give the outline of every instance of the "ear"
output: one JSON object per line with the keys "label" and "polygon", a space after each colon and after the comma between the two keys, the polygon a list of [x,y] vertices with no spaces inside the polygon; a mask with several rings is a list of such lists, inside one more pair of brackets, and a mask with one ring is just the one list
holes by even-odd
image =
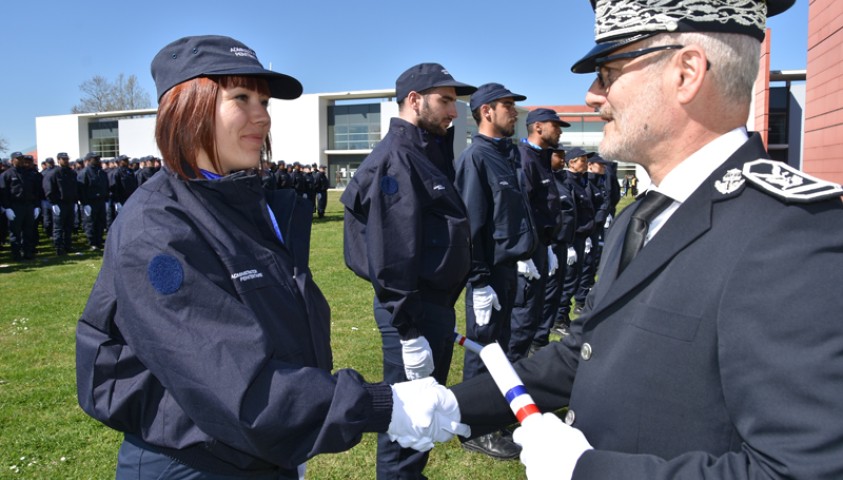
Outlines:
{"label": "ear", "polygon": [[674,66],[678,74],[676,77],[676,88],[677,100],[682,104],[686,104],[690,103],[695,99],[702,87],[706,76],[709,64],[704,50],[700,47],[696,45],[691,45],[683,49],[674,59]]}
{"label": "ear", "polygon": [[411,91],[407,96],[406,100],[409,104],[412,110],[416,111],[420,108],[422,100],[422,95],[415,91]]}

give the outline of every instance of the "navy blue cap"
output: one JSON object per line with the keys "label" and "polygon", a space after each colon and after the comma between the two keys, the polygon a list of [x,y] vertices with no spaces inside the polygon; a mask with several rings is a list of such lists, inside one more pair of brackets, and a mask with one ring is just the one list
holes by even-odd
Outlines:
{"label": "navy blue cap", "polygon": [[89,160],[95,158],[99,159],[100,157],[101,159],[100,155],[93,152],[89,152],[84,156],[84,160]]}
{"label": "navy blue cap", "polygon": [[10,160],[15,160],[13,159],[24,157],[24,155],[22,152],[18,151],[14,152],[10,155]]}
{"label": "navy blue cap", "polygon": [[478,87],[476,91],[471,95],[470,102],[470,110],[473,111],[485,104],[488,104],[499,99],[511,97],[517,102],[526,100],[526,96],[514,93],[509,90],[501,84],[497,83],[488,83]]}
{"label": "navy blue cap", "polygon": [[197,77],[234,75],[263,77],[268,81],[271,97],[282,99],[296,99],[302,94],[303,88],[300,82],[293,77],[265,69],[257,58],[255,52],[242,43],[232,38],[224,36],[208,35],[184,37],[165,46],[152,60],[151,70],[156,86],[158,101],[171,88],[183,82]]}
{"label": "navy blue cap", "polygon": [[423,63],[413,66],[402,73],[396,80],[396,101],[400,102],[412,91],[419,92],[438,87],[454,87],[458,96],[470,95],[476,91],[476,87],[460,82],[456,81],[446,69],[441,65],[437,63]]}
{"label": "navy blue cap", "polygon": [[583,149],[579,147],[572,147],[565,151],[565,160],[566,162],[576,158],[584,156],[588,158],[592,158],[595,154],[595,152],[587,152]]}
{"label": "navy blue cap", "polygon": [[526,119],[526,124],[529,125],[536,122],[544,122],[548,121],[557,123],[564,127],[571,127],[569,123],[564,121],[559,118],[557,112],[547,108],[538,108],[529,112]]}
{"label": "navy blue cap", "polygon": [[587,158],[588,163],[596,163],[606,165],[613,163],[609,160],[605,159],[598,154],[597,153],[593,153]]}
{"label": "navy blue cap", "polygon": [[57,160],[58,159],[64,158],[69,159],[69,155],[65,152],[59,152],[56,156]]}
{"label": "navy blue cap", "polygon": [[690,2],[683,0],[589,0],[595,12],[595,46],[571,67],[572,73],[594,73],[597,59],[605,57],[627,45],[637,42],[661,33],[676,32],[719,32],[745,34],[762,41],[765,35],[766,18],[782,13],[794,4],[796,0],[751,0],[740,4],[732,0],[697,0]]}
{"label": "navy blue cap", "polygon": [[51,157],[47,157],[44,161],[44,163],[50,164],[54,164],[55,162],[53,158]]}

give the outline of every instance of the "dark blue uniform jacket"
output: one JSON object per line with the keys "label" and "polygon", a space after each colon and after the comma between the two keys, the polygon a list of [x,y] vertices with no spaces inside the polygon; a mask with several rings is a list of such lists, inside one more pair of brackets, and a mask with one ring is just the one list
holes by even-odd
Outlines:
{"label": "dark blue uniform jacket", "polygon": [[530,211],[530,207],[524,189],[523,173],[518,150],[509,139],[496,140],[477,133],[472,139],[472,143],[460,156],[457,162],[455,184],[467,208],[471,226],[472,262],[469,280],[474,287],[482,287],[488,284],[491,268],[500,264],[511,264],[529,258],[538,244],[538,239]]}
{"label": "dark blue uniform jacket", "polygon": [[560,196],[554,180],[550,165],[552,150],[547,149],[539,150],[522,140],[518,145],[525,177],[525,190],[530,203],[537,233],[541,245],[546,246],[555,240],[561,225],[560,213],[561,209]]}
{"label": "dark blue uniform jacket", "polygon": [[14,167],[7,170],[0,175],[0,204],[6,208],[10,208],[14,205],[25,205],[38,206],[42,191],[41,184],[35,171],[29,168]]}
{"label": "dark blue uniform jacket", "polygon": [[562,244],[569,245],[573,244],[577,226],[577,209],[574,192],[571,189],[573,186],[565,182],[567,175],[567,171],[563,169],[552,171],[553,177],[559,193],[560,205],[560,227],[556,239],[556,244]]}
{"label": "dark blue uniform jacket", "polygon": [[[265,192],[257,175],[233,174],[216,181],[201,180],[183,181],[165,169],[135,191],[109,232],[102,268],[77,327],[77,383],[79,404],[90,415],[113,428],[136,435],[155,448],[197,469],[234,473],[273,469],[286,477],[294,474],[296,466],[317,453],[343,451],[359,442],[363,432],[386,430],[391,418],[391,388],[385,384],[367,384],[355,371],[343,370],[331,375],[330,311],[308,268],[311,208],[290,190]],[[277,240],[266,206],[270,204],[285,242]]]}
{"label": "dark blue uniform jacket", "polygon": [[78,173],[80,203],[87,205],[98,202],[104,202],[108,199],[109,193],[109,181],[106,173],[101,167],[88,166]]}
{"label": "dark blue uniform jacket", "polygon": [[[621,274],[617,275],[622,240],[635,204],[625,208],[608,234],[599,279],[588,297],[584,314],[572,326],[572,334],[516,364],[516,370],[539,408],[548,412],[570,404],[567,421],[582,431],[595,450],[585,452],[574,469],[573,479],[618,478],[637,480],[700,479],[798,479],[829,480],[843,478],[843,321],[843,294],[843,208],[839,197],[819,199],[809,203],[791,203],[748,180],[741,172],[745,163],[768,156],[756,134],[720,166],[675,212]],[[463,419],[476,435],[515,420],[488,374],[454,387]]]}
{"label": "dark blue uniform jacket", "polygon": [[576,217],[577,222],[575,233],[582,237],[590,236],[595,227],[595,216],[596,212],[588,182],[587,173],[575,173],[568,170],[563,170],[565,188],[573,197],[577,212]]}
{"label": "dark blue uniform jacket", "polygon": [[399,118],[392,118],[388,133],[361,165],[340,199],[345,206],[345,262],[359,276],[370,281],[380,302],[393,314],[392,324],[403,338],[413,338],[419,335],[416,327],[423,318],[422,300],[453,307],[463,289],[470,266],[471,253],[470,232],[465,206],[447,175],[437,164],[452,163],[447,151],[432,135]]}
{"label": "dark blue uniform jacket", "polygon": [[49,202],[53,204],[70,203],[75,203],[79,200],[77,178],[77,173],[69,167],[58,167],[48,176],[44,177],[43,184],[45,195]]}

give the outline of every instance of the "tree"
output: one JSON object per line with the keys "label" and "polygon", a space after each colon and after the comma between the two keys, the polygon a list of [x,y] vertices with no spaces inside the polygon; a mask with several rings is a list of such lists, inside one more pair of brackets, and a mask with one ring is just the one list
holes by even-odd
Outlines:
{"label": "tree", "polygon": [[8,142],[5,137],[0,136],[0,153],[5,153],[8,149]]}
{"label": "tree", "polygon": [[140,87],[136,75],[131,75],[127,78],[121,73],[113,83],[101,76],[97,75],[82,83],[79,88],[83,94],[78,105],[72,107],[71,113],[87,113],[130,110],[150,108],[151,104],[149,94]]}

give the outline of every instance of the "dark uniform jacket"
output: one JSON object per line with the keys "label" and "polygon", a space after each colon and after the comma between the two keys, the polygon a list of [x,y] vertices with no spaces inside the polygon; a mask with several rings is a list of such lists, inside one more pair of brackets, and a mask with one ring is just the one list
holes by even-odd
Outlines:
{"label": "dark uniform jacket", "polygon": [[44,177],[43,184],[46,198],[52,204],[74,204],[79,200],[77,178],[77,173],[69,167],[57,167],[49,175]]}
{"label": "dark uniform jacket", "polygon": [[[210,471],[236,473],[276,469],[283,478],[295,477],[296,466],[317,453],[343,451],[359,442],[364,431],[385,431],[391,419],[391,388],[385,384],[366,384],[356,371],[342,370],[332,376],[329,306],[312,279],[308,266],[311,208],[290,190],[264,191],[257,176],[240,172],[216,181],[183,181],[165,169],[137,190],[109,231],[102,268],[77,327],[77,387],[80,406],[90,415],[113,428],[142,438],[148,445],[188,465]],[[266,205],[271,205],[285,243],[278,241]]]}
{"label": "dark uniform jacket", "polygon": [[111,198],[114,202],[118,202],[124,205],[130,196],[138,188],[138,181],[133,171],[132,171],[127,167],[119,167],[112,173],[110,188]]}
{"label": "dark uniform jacket", "polygon": [[291,174],[284,168],[278,168],[274,175],[276,179],[276,185],[278,189],[293,188]]}
{"label": "dark uniform jacket", "polygon": [[560,220],[561,203],[558,190],[554,180],[550,165],[552,150],[546,149],[542,150],[536,149],[523,139],[518,145],[525,178],[525,191],[531,207],[537,233],[539,237],[540,245],[547,246],[555,239],[561,225]]}
{"label": "dark uniform jacket", "polygon": [[561,169],[552,172],[553,177],[559,194],[560,206],[560,227],[556,239],[556,244],[562,244],[569,245],[573,244],[577,226],[577,208],[575,200],[575,195],[570,184],[565,182],[567,175],[567,170]]}
{"label": "dark uniform jacket", "polygon": [[591,202],[594,209],[594,221],[593,232],[601,231],[609,213],[611,208],[609,187],[608,183],[607,176],[588,172],[587,175],[588,182],[587,189],[591,196]]}
{"label": "dark uniform jacket", "polygon": [[84,205],[89,205],[98,202],[104,202],[108,199],[109,193],[109,182],[107,174],[102,168],[89,165],[79,172],[78,177],[80,202]]}
{"label": "dark uniform jacket", "polygon": [[139,186],[143,184],[147,181],[156,173],[156,169],[153,167],[145,167],[136,171],[135,173]]}
{"label": "dark uniform jacket", "polygon": [[10,208],[14,205],[29,205],[35,207],[39,205],[42,191],[41,184],[35,171],[30,168],[14,167],[7,170],[0,175],[0,203],[5,208]]}
{"label": "dark uniform jacket", "polygon": [[392,118],[388,133],[360,166],[339,200],[345,205],[345,235],[344,249],[346,265],[359,276],[371,282],[380,303],[393,314],[392,324],[403,338],[413,338],[419,335],[416,327],[423,319],[422,301],[453,307],[464,286],[471,259],[470,232],[465,206],[446,174],[436,164],[452,161],[433,136],[400,118]]}
{"label": "dark uniform jacket", "polygon": [[473,138],[472,143],[460,156],[457,162],[455,185],[469,211],[472,245],[472,262],[469,280],[473,287],[479,288],[488,285],[491,268],[501,264],[511,264],[529,258],[539,242],[531,215],[528,201],[524,192],[524,182],[518,150],[509,139],[496,140],[477,133]]}
{"label": "dark uniform jacket", "polygon": [[[595,450],[584,452],[574,471],[573,479],[618,478],[635,480],[688,479],[798,479],[827,480],[843,478],[843,334],[841,285],[843,281],[843,210],[839,197],[806,203],[789,203],[740,175],[746,163],[767,155],[757,134],[720,166],[678,209],[618,277],[617,273],[622,241],[634,204],[622,212],[607,239],[599,280],[589,296],[584,314],[573,325],[572,334],[516,365],[516,370],[541,410],[550,411],[571,404],[566,421],[582,431]],[[488,374],[454,387],[463,418],[475,435],[515,420]]]}
{"label": "dark uniform jacket", "polygon": [[595,219],[595,208],[590,190],[586,173],[575,173],[568,170],[563,170],[565,189],[570,192],[573,198],[577,213],[576,214],[577,223],[575,231],[576,235],[583,237],[590,236],[594,229],[596,224]]}

